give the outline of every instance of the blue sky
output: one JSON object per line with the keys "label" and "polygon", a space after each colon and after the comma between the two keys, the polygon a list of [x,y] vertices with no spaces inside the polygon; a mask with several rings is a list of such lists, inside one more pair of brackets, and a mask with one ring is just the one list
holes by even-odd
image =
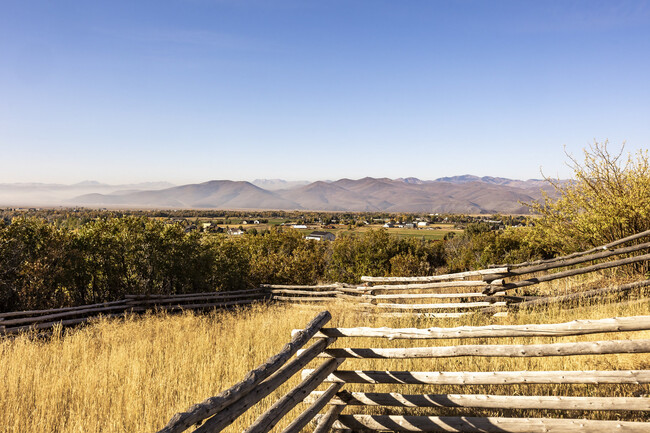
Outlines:
{"label": "blue sky", "polygon": [[61,1],[0,0],[0,182],[77,182],[89,179],[112,183],[167,180],[178,184],[223,179],[283,178],[293,180],[412,176],[427,179],[468,173],[525,179],[540,177],[540,166],[547,175],[569,177],[564,150],[578,156],[590,142],[608,140],[615,150],[625,141],[627,151],[650,148],[650,1],[475,1],[295,0]]}

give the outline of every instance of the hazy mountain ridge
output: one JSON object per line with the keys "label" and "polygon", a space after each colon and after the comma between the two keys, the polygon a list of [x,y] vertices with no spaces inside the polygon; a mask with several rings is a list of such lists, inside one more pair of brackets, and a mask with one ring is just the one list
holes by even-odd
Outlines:
{"label": "hazy mountain ridge", "polygon": [[145,182],[141,183],[112,185],[100,183],[95,181],[84,181],[72,185],[40,183],[0,183],[0,206],[55,206],[68,205],[67,201],[77,196],[89,194],[122,194],[141,191],[163,189],[173,187],[174,184],[167,182]]}
{"label": "hazy mountain ridge", "polygon": [[183,208],[252,209],[300,209],[300,205],[285,199],[271,192],[258,187],[248,182],[224,180],[214,180],[199,184],[191,184],[154,191],[140,191],[122,195],[116,195],[90,194],[77,197],[70,201],[76,204],[113,206],[122,205],[133,207],[160,207]]}
{"label": "hazy mountain ridge", "polygon": [[215,180],[199,184],[192,184],[152,191],[141,191],[119,194],[87,194],[72,199],[69,204],[97,206],[113,206],[175,208],[257,209],[348,211],[429,212],[472,213],[526,213],[529,209],[519,202],[531,202],[541,197],[538,180],[520,181],[502,178],[479,177],[468,175],[425,181],[415,178],[396,179],[367,177],[355,180],[346,178],[331,182],[319,181],[287,189],[268,190],[244,181]]}
{"label": "hazy mountain ridge", "polygon": [[319,181],[308,183],[297,181],[288,182],[277,179],[253,181],[260,184],[270,184],[272,189],[267,189],[246,181],[214,180],[198,184],[175,186],[165,183],[150,183],[131,185],[108,185],[87,181],[75,185],[45,184],[0,184],[0,205],[39,206],[69,206],[171,208],[258,209],[346,211],[428,212],[471,213],[526,213],[529,209],[518,202],[531,202],[541,198],[540,187],[548,192],[553,189],[544,181],[533,179],[524,181],[495,177],[480,177],[469,175],[464,175],[431,180],[421,180],[413,177],[396,179],[367,177],[357,180],[345,178],[334,181]]}

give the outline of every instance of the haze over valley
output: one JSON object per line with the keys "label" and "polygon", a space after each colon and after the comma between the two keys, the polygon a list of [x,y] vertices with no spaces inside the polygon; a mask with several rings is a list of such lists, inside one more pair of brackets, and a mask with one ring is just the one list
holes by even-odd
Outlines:
{"label": "haze over valley", "polygon": [[548,183],[538,179],[516,180],[498,177],[482,177],[464,175],[430,180],[422,180],[414,177],[394,179],[368,177],[356,180],[346,178],[333,181],[285,181],[281,179],[257,179],[253,182],[224,180],[213,180],[201,183],[176,186],[166,182],[154,182],[125,185],[109,185],[91,181],[71,185],[49,184],[0,184],[0,206],[81,206],[92,207],[234,209],[318,210],[329,211],[381,211],[394,212],[483,213],[528,213],[528,208],[523,204],[542,198],[541,189],[552,192]]}

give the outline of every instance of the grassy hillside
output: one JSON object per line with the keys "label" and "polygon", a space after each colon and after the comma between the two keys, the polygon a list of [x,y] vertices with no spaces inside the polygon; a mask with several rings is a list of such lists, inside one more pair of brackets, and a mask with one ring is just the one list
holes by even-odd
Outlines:
{"label": "grassy hillside", "polygon": [[[261,306],[235,312],[217,312],[206,315],[187,313],[180,315],[154,314],[122,320],[106,320],[93,325],[55,334],[51,339],[39,339],[26,335],[0,341],[0,432],[46,431],[51,432],[151,432],[161,428],[174,414],[227,388],[243,378],[247,372],[281,349],[288,340],[292,329],[301,328],[321,309],[332,311],[333,319],[329,326],[377,326],[414,327],[565,322],[576,319],[589,319],[650,314],[648,300],[632,300],[625,304],[613,299],[599,299],[597,304],[529,311],[503,318],[476,315],[457,319],[380,318],[361,314],[341,302],[316,308],[292,306]],[[347,360],[342,369],[385,369],[423,371],[450,370],[470,370],[639,369],[650,368],[650,359],[645,355],[620,355],[529,359],[468,358],[405,360]],[[412,345],[466,344],[470,341],[386,341],[359,339],[342,339],[335,343],[338,347],[396,347]],[[274,402],[278,395],[266,399],[227,430],[240,431]],[[554,386],[552,394],[599,395],[605,388],[592,386]],[[398,388],[400,392],[461,392],[459,387],[410,386]],[[647,386],[609,386],[607,392],[624,395],[634,392],[648,393]],[[528,384],[514,389],[521,394],[548,393],[550,389]],[[574,291],[576,284],[595,283],[591,278],[576,280],[560,289]],[[499,387],[476,387],[462,392],[499,392]],[[627,334],[609,335],[586,336],[590,340],[614,338],[625,339]],[[549,341],[546,337],[517,340],[528,343]],[[279,391],[285,392],[300,380],[295,377]],[[538,411],[525,411],[528,416],[549,415]],[[601,418],[616,418],[617,414],[598,413]],[[650,338],[650,331],[642,335],[637,333],[634,338]],[[300,407],[285,419],[289,419],[304,408]],[[485,414],[505,414],[498,411],[484,411]],[[352,390],[364,388],[347,385],[346,389]],[[388,392],[388,384],[377,389]],[[494,343],[508,341],[490,340]]]}

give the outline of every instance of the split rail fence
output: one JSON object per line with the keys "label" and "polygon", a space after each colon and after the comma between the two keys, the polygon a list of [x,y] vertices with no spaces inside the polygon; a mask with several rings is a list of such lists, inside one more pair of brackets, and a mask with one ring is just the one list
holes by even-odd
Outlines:
{"label": "split rail fence", "polygon": [[[302,382],[283,397],[244,431],[258,433],[269,432],[286,413],[302,401],[308,406],[281,433],[297,433],[311,423],[315,433],[323,433],[331,430],[360,431],[473,432],[515,433],[520,432],[650,432],[650,422],[644,421],[650,417],[650,370],[520,371],[431,371],[343,370],[339,368],[351,359],[378,360],[402,360],[418,358],[492,357],[507,358],[598,356],[650,353],[650,339],[629,339],[630,335],[650,330],[650,316],[625,317],[551,324],[470,326],[451,328],[327,328],[323,326],[329,319],[329,313],[323,311],[303,330],[294,330],[291,341],[280,353],[252,372],[239,384],[175,416],[159,433],[179,433],[194,427],[193,433],[218,432],[230,424],[248,408],[270,393],[311,359],[322,359],[323,363],[317,369],[302,369]],[[480,339],[481,344],[443,345],[430,347],[360,348],[329,348],[336,339],[417,340]],[[439,387],[456,385],[472,390],[480,386],[501,390],[498,394],[462,393],[409,394],[397,392],[402,386]],[[554,341],[541,344],[485,344],[483,339],[545,337]],[[590,341],[574,341],[585,334],[624,333],[624,339]],[[589,386],[588,395],[556,395],[559,387],[568,386]],[[552,415],[535,418],[516,415],[527,410],[541,410]],[[624,395],[625,387],[612,390],[611,385],[634,386],[643,391]],[[391,384],[393,392],[367,392],[378,385]],[[616,413],[616,420],[602,420],[593,414]],[[538,392],[523,396],[521,390],[532,383]],[[416,408],[434,415],[408,415],[408,408]],[[481,416],[487,410],[505,412],[509,416]],[[358,384],[366,385],[362,393],[347,388]],[[308,349],[296,350],[311,338],[315,341]],[[571,418],[571,411],[581,411],[585,418]],[[446,410],[460,412],[456,415],[438,416]],[[329,384],[325,390],[315,391],[320,383]],[[563,337],[572,337],[570,342],[556,342]],[[287,362],[292,353],[298,354],[292,361]]]}
{"label": "split rail fence", "polygon": [[409,277],[381,277],[361,276],[362,285],[335,284],[318,286],[297,286],[265,285],[275,300],[283,302],[320,302],[335,299],[357,302],[359,307],[388,316],[416,315],[432,317],[457,317],[478,312],[505,315],[511,309],[597,297],[612,293],[622,293],[650,286],[650,280],[646,279],[631,283],[559,296],[547,297],[509,294],[516,289],[530,288],[538,284],[633,264],[640,264],[650,261],[650,242],[639,242],[640,239],[650,236],[649,230],[592,249],[553,259],[493,266],[487,269],[440,275]]}
{"label": "split rail fence", "polygon": [[177,311],[190,309],[195,310],[202,310],[216,308],[224,309],[244,306],[269,300],[269,293],[262,289],[252,289],[236,291],[201,293],[174,295],[126,295],[125,299],[116,301],[82,306],[53,309],[24,311],[0,313],[0,334],[14,334],[31,330],[42,331],[46,332],[56,326],[72,326],[96,320],[100,317],[123,317],[128,314],[139,313],[151,310]]}

